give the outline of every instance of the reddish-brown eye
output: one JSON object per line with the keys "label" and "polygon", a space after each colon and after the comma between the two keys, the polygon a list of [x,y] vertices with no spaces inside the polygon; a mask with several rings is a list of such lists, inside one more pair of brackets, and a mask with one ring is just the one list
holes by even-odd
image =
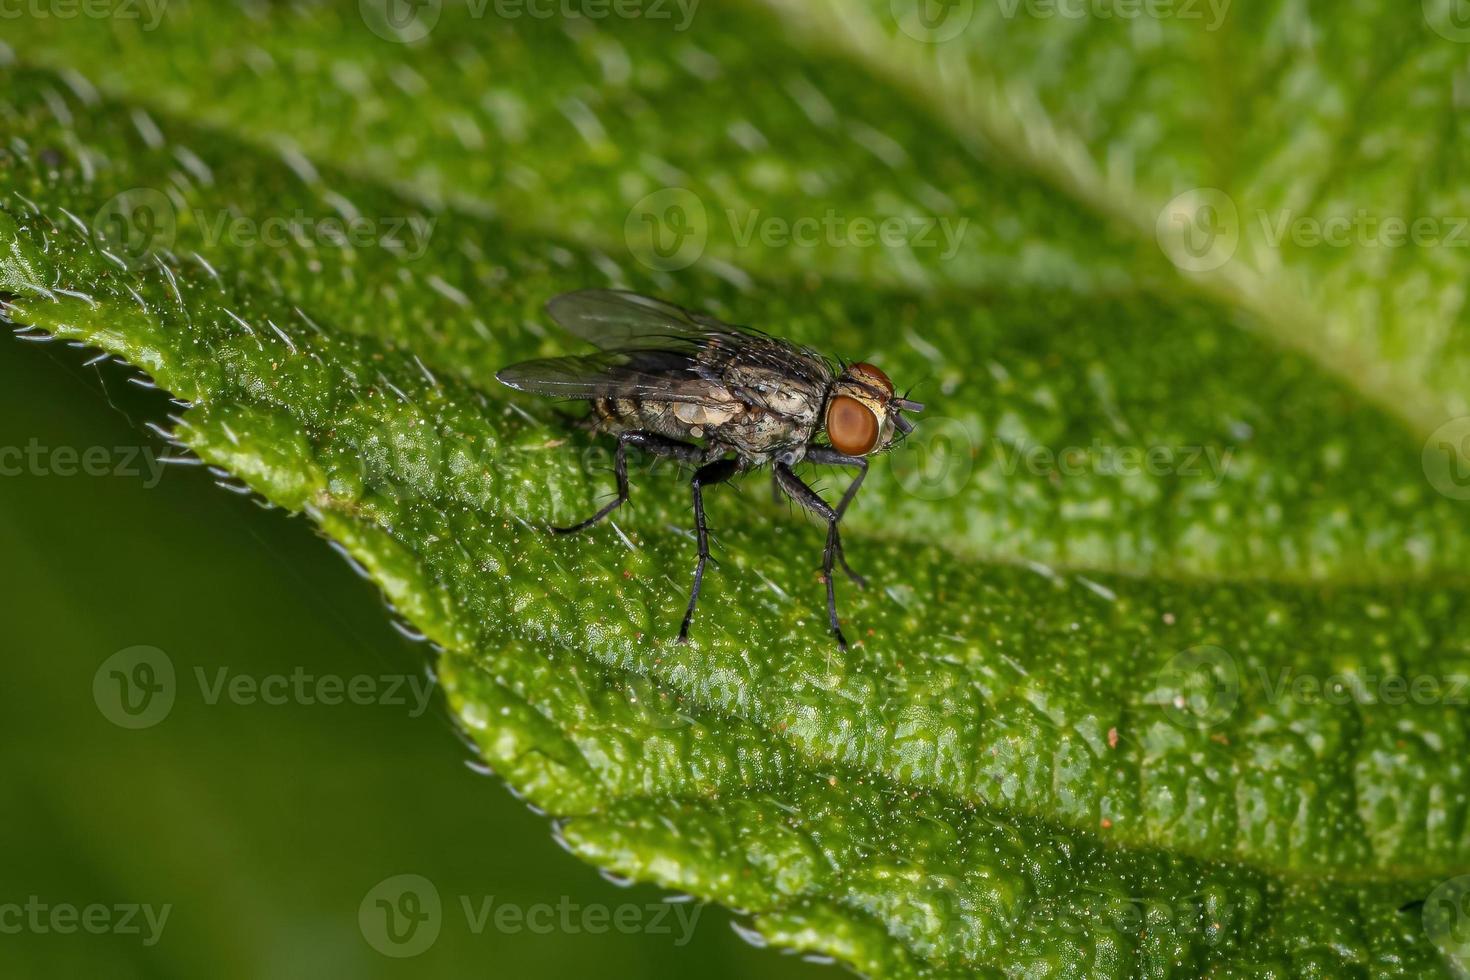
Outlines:
{"label": "reddish-brown eye", "polygon": [[848,455],[859,456],[869,453],[876,444],[879,432],[878,420],[872,410],[855,398],[841,395],[833,398],[828,407],[826,427],[832,446],[840,452]]}
{"label": "reddish-brown eye", "polygon": [[885,373],[874,365],[864,362],[856,362],[847,371],[857,380],[882,390],[890,398],[894,392],[894,387],[891,381]]}

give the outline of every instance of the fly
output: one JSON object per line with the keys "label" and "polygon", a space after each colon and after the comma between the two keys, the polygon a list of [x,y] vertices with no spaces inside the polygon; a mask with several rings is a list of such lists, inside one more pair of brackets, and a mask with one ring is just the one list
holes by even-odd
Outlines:
{"label": "fly", "polygon": [[[577,525],[552,528],[557,534],[577,533],[601,521],[629,498],[626,457],[629,446],[694,468],[691,481],[698,553],[688,605],[677,640],[687,641],[709,554],[702,490],[751,469],[771,464],[776,488],[827,524],[823,564],[829,624],[841,648],[847,648],[837,613],[832,571],[836,562],[860,588],[866,582],[850,568],[843,552],[838,525],[867,474],[868,459],[914,429],[902,412],[920,412],[924,405],[898,396],[888,376],[869,363],[833,364],[820,353],[748,327],[730,325],[708,315],[627,291],[588,289],[559,295],[546,305],[551,318],[572,334],[598,347],[597,353],[527,361],[499,370],[497,380],[519,391],[591,403],[593,428],[617,436],[615,459],[617,497]],[[835,507],[830,505],[792,470],[800,462],[851,467],[858,472]]]}

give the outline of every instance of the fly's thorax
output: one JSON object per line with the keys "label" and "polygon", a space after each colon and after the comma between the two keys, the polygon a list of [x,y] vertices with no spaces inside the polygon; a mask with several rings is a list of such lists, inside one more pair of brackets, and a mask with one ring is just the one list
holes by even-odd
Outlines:
{"label": "fly's thorax", "polygon": [[742,407],[733,401],[726,401],[716,404],[711,404],[688,402],[679,402],[670,404],[670,412],[677,421],[688,427],[690,435],[696,438],[702,437],[710,430],[722,427],[733,421],[737,415],[742,414]]}

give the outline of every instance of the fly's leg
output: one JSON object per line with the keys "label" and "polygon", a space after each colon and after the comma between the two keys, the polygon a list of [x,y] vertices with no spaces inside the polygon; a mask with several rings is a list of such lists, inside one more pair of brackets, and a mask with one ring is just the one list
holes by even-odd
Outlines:
{"label": "fly's leg", "polygon": [[701,589],[704,570],[709,557],[708,538],[702,495],[703,487],[725,482],[737,473],[740,465],[734,458],[715,461],[700,467],[695,473],[691,481],[697,538],[698,554],[688,606],[679,631],[678,642],[687,642],[689,630]]}
{"label": "fly's leg", "polygon": [[[821,465],[832,465],[849,466],[857,469],[858,473],[846,491],[835,509],[837,520],[842,518],[861,486],[868,472],[868,460],[864,457],[847,455],[825,446],[812,446],[807,451],[804,460]],[[837,559],[844,571],[853,582],[861,588],[866,588],[867,582],[865,578],[850,568],[839,540],[837,548]]]}
{"label": "fly's leg", "polygon": [[618,489],[616,498],[587,519],[568,527],[551,527],[552,532],[559,534],[572,534],[588,528],[605,518],[628,499],[629,493],[626,460],[626,450],[629,445],[635,446],[655,456],[674,458],[689,464],[697,463],[702,456],[698,447],[650,432],[640,430],[620,433],[615,454],[614,466]]}
{"label": "fly's leg", "polygon": [[823,569],[826,589],[829,624],[841,649],[847,650],[847,642],[841,629],[836,610],[835,589],[832,573],[834,561],[841,551],[841,546],[838,525],[840,514],[829,505],[791,470],[787,464],[777,463],[775,467],[776,480],[785,493],[804,508],[826,521],[828,530],[823,557]]}

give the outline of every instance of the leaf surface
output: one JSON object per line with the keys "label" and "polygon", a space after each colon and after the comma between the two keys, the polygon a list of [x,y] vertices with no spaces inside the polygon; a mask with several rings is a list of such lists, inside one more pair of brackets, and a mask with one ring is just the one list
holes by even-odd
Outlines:
{"label": "leaf surface", "polygon": [[[1180,275],[1158,247],[1010,147],[976,148],[949,112],[920,112],[902,73],[930,70],[911,50],[860,32],[813,40],[798,23],[815,15],[779,7],[700,10],[699,30],[670,44],[654,23],[619,31],[445,19],[422,45],[391,45],[327,7],[171,15],[155,35],[26,21],[2,112],[9,145],[0,165],[0,291],[17,326],[112,352],[186,403],[175,437],[264,497],[307,517],[365,568],[400,614],[444,649],[439,670],[461,719],[498,773],[551,815],[566,846],[602,867],[747,910],[766,938],[884,975],[1426,974],[1447,970],[1415,904],[1470,863],[1466,707],[1448,690],[1467,672],[1464,508],[1425,481],[1416,413],[1395,413],[1313,344],[1287,344],[1260,308]],[[879,462],[852,515],[847,552],[875,586],[839,591],[854,650],[839,652],[824,633],[819,531],[771,506],[757,477],[708,499],[720,548],[689,646],[673,646],[692,560],[686,484],[666,467],[635,472],[633,504],[610,525],[568,541],[539,527],[583,516],[611,487],[606,448],[492,381],[505,362],[568,350],[539,310],[557,292],[601,283],[638,288],[881,366],[930,405],[912,444]],[[737,241],[752,215],[800,217],[827,207],[846,215],[975,217],[957,252]],[[675,275],[645,267],[621,228],[640,197],[686,179],[712,214],[704,262]],[[1302,696],[1301,679],[1434,678],[1433,701]],[[1434,392],[1455,343],[1432,371],[1347,335],[1344,344]],[[1111,140],[1063,100],[1048,110],[1096,146]],[[357,216],[376,234],[340,244],[324,223]],[[1162,193],[1176,172],[1154,160],[1139,181]],[[146,200],[150,252],[131,248]],[[1143,465],[1151,448],[1172,454],[1157,474]],[[1043,97],[1059,84],[1015,71]],[[1190,145],[1188,117],[1167,144]]]}

